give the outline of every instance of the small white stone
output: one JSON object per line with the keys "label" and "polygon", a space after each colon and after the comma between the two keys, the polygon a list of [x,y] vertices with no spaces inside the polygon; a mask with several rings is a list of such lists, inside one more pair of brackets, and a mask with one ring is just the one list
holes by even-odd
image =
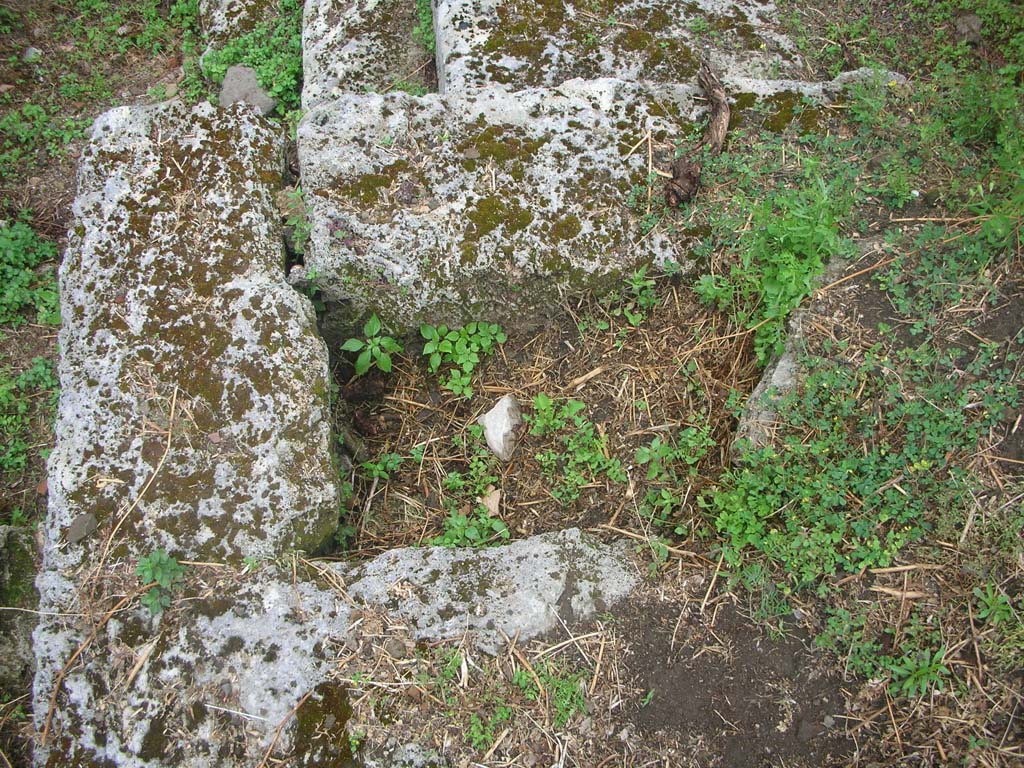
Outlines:
{"label": "small white stone", "polygon": [[501,461],[509,461],[517,445],[517,436],[516,429],[522,422],[521,409],[516,399],[511,395],[504,395],[492,409],[478,418],[478,424],[484,427],[485,438],[488,446]]}

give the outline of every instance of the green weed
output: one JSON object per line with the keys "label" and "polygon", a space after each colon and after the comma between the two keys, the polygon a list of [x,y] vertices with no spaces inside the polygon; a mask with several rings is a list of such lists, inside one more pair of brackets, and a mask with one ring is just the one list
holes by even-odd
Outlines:
{"label": "green weed", "polygon": [[136,569],[136,573],[144,584],[155,583],[141,598],[141,603],[149,609],[153,615],[157,614],[170,605],[170,596],[172,591],[178,587],[184,576],[185,571],[175,558],[171,557],[162,549],[157,549],[147,556],[140,558]]}
{"label": "green weed", "polygon": [[230,66],[240,64],[248,66],[255,70],[258,83],[270,96],[278,101],[277,113],[283,116],[299,107],[302,81],[302,46],[301,35],[303,4],[300,0],[277,0],[277,19],[258,23],[250,32],[228,42],[222,48],[211,50],[203,59],[202,68],[207,78],[219,84]]}
{"label": "green weed", "polygon": [[459,328],[450,330],[444,325],[435,326],[423,324],[420,328],[420,334],[426,341],[422,354],[428,358],[428,368],[434,374],[447,365],[446,379],[442,385],[457,395],[467,398],[472,397],[471,376],[483,357],[493,353],[496,344],[504,343],[508,337],[497,323],[472,322]]}
{"label": "green weed", "polygon": [[434,54],[436,50],[436,42],[434,32],[433,10],[431,0],[415,0],[417,22],[412,31],[413,37],[428,53]]}
{"label": "green weed", "polygon": [[356,376],[365,375],[373,366],[385,373],[390,373],[393,367],[392,354],[400,354],[403,350],[401,344],[391,337],[382,333],[384,327],[375,313],[366,323],[363,328],[364,338],[350,338],[342,345],[341,350],[347,352],[358,352],[354,368]]}
{"label": "green weed", "polygon": [[707,274],[699,278],[694,289],[700,297],[732,315],[736,324],[754,332],[754,347],[759,361],[763,364],[782,351],[786,321],[789,315],[813,289],[815,280],[830,257],[852,254],[852,244],[839,233],[840,218],[849,208],[849,200],[842,195],[837,184],[830,185],[819,177],[800,189],[774,192],[762,203],[752,206],[751,225],[738,241],[739,258],[728,276]]}
{"label": "green weed", "polygon": [[[932,525],[939,509],[965,505],[970,481],[954,457],[972,449],[1018,395],[1017,387],[1002,378],[979,378],[960,386],[944,372],[954,366],[949,357],[926,346],[889,356],[876,346],[855,371],[825,358],[804,361],[809,373],[800,391],[784,398],[778,410],[787,414],[787,428],[778,447],[745,452],[742,467],[727,469],[717,490],[699,501],[712,514],[717,530],[727,538],[723,548],[727,563],[738,567],[755,550],[779,566],[793,587],[815,585],[827,590],[825,578],[838,572],[888,566],[906,545],[921,538]],[[984,406],[973,411],[964,407],[974,399]],[[885,374],[896,367],[903,371],[903,377]]]}
{"label": "green weed", "polygon": [[490,510],[479,501],[494,490],[499,478],[495,472],[497,458],[482,444],[482,428],[476,424],[468,428],[469,437],[456,436],[452,441],[467,454],[467,467],[465,471],[449,471],[442,482],[444,506],[448,512],[443,524],[443,532],[429,541],[431,545],[454,547],[474,547],[496,545],[510,539],[510,532],[506,524],[497,516],[492,516]]}
{"label": "green weed", "polygon": [[42,324],[56,325],[60,323],[55,267],[46,268],[45,264],[56,259],[57,251],[53,244],[39,237],[27,223],[29,215],[25,212],[20,220],[0,225],[0,323],[19,324],[25,321],[23,310],[30,307],[35,310],[36,321]]}
{"label": "green weed", "polygon": [[32,361],[31,367],[12,378],[5,372],[0,372],[0,435],[3,439],[0,448],[0,474],[22,471],[28,466],[32,418],[38,411],[38,402],[33,399],[44,394],[48,397],[43,405],[51,410],[56,405],[58,381],[54,373],[52,362],[37,356]]}
{"label": "green weed", "polygon": [[395,472],[401,465],[403,460],[400,454],[394,453],[387,453],[382,455],[375,461],[370,461],[364,462],[359,466],[366,471],[368,477],[372,479],[389,480],[392,472]]}
{"label": "green weed", "polygon": [[542,392],[533,399],[534,413],[524,415],[524,420],[531,425],[531,434],[541,436],[555,433],[557,447],[542,451],[535,456],[544,476],[551,484],[550,492],[553,498],[565,505],[578,499],[583,488],[595,482],[602,474],[611,482],[624,483],[628,478],[620,461],[609,454],[606,437],[585,416],[586,405],[579,400],[556,401]]}

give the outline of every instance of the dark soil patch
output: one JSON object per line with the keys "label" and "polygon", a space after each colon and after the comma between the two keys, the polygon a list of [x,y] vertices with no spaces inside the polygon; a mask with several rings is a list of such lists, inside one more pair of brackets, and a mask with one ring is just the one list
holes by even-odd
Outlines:
{"label": "dark soil patch", "polygon": [[806,630],[793,625],[781,639],[766,636],[727,603],[701,614],[699,601],[682,604],[648,604],[631,607],[623,632],[632,646],[624,665],[650,699],[629,717],[643,735],[671,731],[684,740],[684,751],[697,757],[696,764],[727,768],[749,768],[755,766],[817,766],[838,764],[854,749],[842,730],[843,698],[838,675],[825,669],[825,660],[809,648]]}

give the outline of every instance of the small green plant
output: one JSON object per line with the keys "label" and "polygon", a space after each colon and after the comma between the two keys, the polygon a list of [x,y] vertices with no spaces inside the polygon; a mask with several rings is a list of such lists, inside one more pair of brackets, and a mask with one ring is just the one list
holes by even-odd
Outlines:
{"label": "small green plant", "polygon": [[478,714],[471,714],[467,734],[467,740],[474,749],[482,751],[489,747],[495,740],[497,727],[501,724],[510,721],[512,714],[512,710],[506,706],[500,704],[485,722]]}
{"label": "small green plant", "polygon": [[383,326],[379,318],[374,313],[364,326],[363,331],[365,338],[350,338],[341,347],[342,351],[359,353],[355,362],[355,375],[360,376],[366,374],[373,366],[385,373],[390,373],[393,367],[391,354],[399,354],[403,352],[403,348],[400,343],[390,336],[382,334]]}
{"label": "small green plant", "polygon": [[557,446],[543,451],[535,455],[544,476],[553,484],[549,492],[558,501],[566,505],[578,499],[583,488],[592,483],[602,474],[611,482],[624,483],[627,479],[625,470],[620,461],[609,453],[606,438],[584,414],[586,406],[583,402],[571,399],[563,402],[555,401],[543,392],[533,399],[534,413],[524,415],[524,420],[531,425],[531,434],[541,436],[556,432]]}
{"label": "small green plant", "polygon": [[170,605],[170,593],[177,587],[184,576],[184,569],[175,558],[170,557],[163,549],[157,549],[149,555],[140,558],[136,569],[136,573],[144,584],[154,584],[141,599],[142,604],[149,608],[152,614],[157,614]]}
{"label": "small green plant", "polygon": [[421,45],[429,54],[434,54],[436,50],[436,44],[434,30],[433,10],[431,0],[415,0],[417,22],[412,31],[414,40]]}
{"label": "small green plant", "polygon": [[305,196],[300,186],[285,192],[285,226],[292,229],[292,242],[295,252],[300,255],[305,253],[306,246],[311,232],[312,226],[308,216]]}
{"label": "small green plant", "polygon": [[924,649],[894,661],[890,664],[891,682],[889,688],[890,693],[896,696],[902,695],[909,697],[923,696],[932,688],[942,691],[944,687],[944,678],[949,675],[949,669],[944,665],[945,647],[940,646],[935,650]]}
{"label": "small green plant", "polygon": [[[780,566],[793,587],[815,585],[828,590],[824,577],[838,572],[888,566],[904,547],[922,537],[932,527],[936,509],[963,509],[970,497],[970,484],[954,457],[967,454],[1019,394],[1009,372],[984,371],[981,359],[969,367],[979,377],[958,384],[959,379],[942,373],[957,366],[929,345],[890,354],[875,346],[855,371],[822,357],[804,362],[809,373],[800,390],[779,400],[779,413],[786,413],[788,423],[776,447],[745,451],[741,467],[726,469],[716,490],[701,497],[699,503],[712,513],[718,531],[725,536],[725,562],[737,567],[756,551]],[[976,400],[982,407],[968,412],[962,404]],[[901,376],[880,376],[880,370],[901,370]]]}
{"label": "small green plant", "polygon": [[428,368],[434,374],[444,366],[448,366],[447,378],[443,386],[456,394],[468,398],[472,396],[471,376],[483,357],[493,353],[496,344],[504,343],[508,338],[499,324],[472,322],[459,328],[449,330],[447,326],[422,325],[419,331],[426,342],[422,354],[428,358]]}
{"label": "small green plant", "polygon": [[405,92],[413,96],[423,96],[427,94],[428,90],[425,86],[418,84],[409,82],[405,80],[399,80],[392,84],[391,89],[395,91]]}
{"label": "small green plant", "polygon": [[202,65],[205,76],[217,84],[221,83],[229,67],[236,64],[246,65],[255,70],[258,83],[270,96],[278,101],[277,111],[282,116],[299,107],[302,81],[302,43],[301,38],[303,3],[299,0],[277,0],[277,17],[270,21],[257,23],[250,31],[227,42],[223,47],[211,50],[203,56]]}
{"label": "small green plant", "polygon": [[636,450],[635,458],[638,464],[647,466],[647,480],[672,481],[677,480],[674,464],[686,464],[689,472],[705,456],[710,448],[714,446],[714,441],[709,437],[710,427],[688,427],[679,433],[676,444],[657,436],[646,446],[642,446]]}
{"label": "small green plant", "polygon": [[477,505],[469,515],[456,511],[450,513],[444,522],[444,529],[442,534],[429,540],[431,546],[458,547],[476,547],[496,545],[508,540],[511,536],[507,525],[499,518],[490,516],[489,510],[484,505]]}
{"label": "small green plant", "polygon": [[739,261],[731,267],[730,276],[706,274],[699,278],[694,289],[701,298],[732,314],[736,323],[754,333],[754,346],[759,361],[763,364],[782,351],[786,321],[789,315],[813,289],[815,280],[831,256],[851,254],[852,244],[839,234],[839,220],[850,204],[850,199],[842,195],[839,183],[827,184],[819,177],[811,180],[803,189],[773,193],[761,205],[753,205],[752,224],[738,242]]}
{"label": "small green plant", "polygon": [[443,525],[443,532],[429,541],[431,545],[454,547],[470,546],[475,547],[496,545],[510,539],[510,532],[506,524],[483,503],[484,498],[494,495],[499,478],[495,472],[496,457],[483,445],[482,429],[478,424],[467,428],[468,436],[457,435],[452,438],[455,447],[465,452],[467,464],[464,471],[450,470],[442,482],[444,507],[449,511]]}
{"label": "small green plant", "polygon": [[[40,406],[52,409],[56,404],[58,381],[54,372],[52,363],[44,358],[35,357],[30,367],[13,378],[4,371],[0,371],[0,435],[3,439],[0,445],[0,473],[21,472],[29,465],[29,443],[33,419],[39,412]],[[41,402],[33,399],[33,395],[46,392],[50,395]]]}
{"label": "small green plant", "polygon": [[398,453],[386,453],[381,456],[375,461],[371,461],[363,462],[360,466],[366,471],[369,478],[374,479],[389,480],[390,474],[398,469],[402,463],[403,459]]}
{"label": "small green plant", "polygon": [[29,213],[25,210],[19,220],[0,225],[0,323],[19,324],[25,322],[23,310],[30,307],[35,310],[36,322],[53,325],[60,323],[55,268],[41,270],[41,265],[56,259],[57,250],[54,244],[40,238],[28,224]]}
{"label": "small green plant", "polygon": [[651,172],[642,183],[635,184],[631,189],[626,198],[626,206],[639,214],[639,228],[642,235],[646,235],[654,229],[664,217],[668,210],[664,204],[663,197],[655,192],[655,188],[659,181],[659,175]]}
{"label": "small green plant", "polygon": [[975,587],[972,592],[977,600],[976,614],[979,620],[995,626],[1008,621],[1013,618],[1013,609],[1009,597],[990,582],[981,587]]}

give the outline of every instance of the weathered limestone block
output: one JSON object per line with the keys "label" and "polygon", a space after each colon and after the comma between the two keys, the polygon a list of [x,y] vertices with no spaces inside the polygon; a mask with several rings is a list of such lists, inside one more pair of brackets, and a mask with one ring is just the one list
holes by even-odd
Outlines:
{"label": "weathered limestone block", "polygon": [[[37,750],[38,765],[184,765],[173,757],[188,726],[184,700],[166,695],[178,685],[200,687],[234,673],[258,695],[277,671],[255,661],[260,638],[280,635],[285,646],[296,644],[270,607],[242,633],[246,641],[236,652],[205,642],[202,622],[189,642],[143,647],[154,635],[137,601],[109,623],[60,686],[56,678],[114,598],[139,586],[133,570],[138,559],[161,547],[179,560],[239,564],[245,556],[272,558],[294,549],[316,550],[332,533],[338,520],[336,480],[330,452],[327,355],[309,302],[283,282],[283,246],[273,196],[280,183],[282,156],[278,133],[249,109],[167,103],[150,107],[114,109],[97,119],[81,163],[73,226],[60,277],[64,325],[59,336],[61,395],[56,426],[57,443],[48,463],[50,504],[45,529],[44,563],[37,581],[44,618],[36,631],[36,713],[41,729],[49,717],[51,693],[58,688],[47,745]],[[212,622],[218,615],[257,616],[241,603],[200,603]],[[309,689],[276,703],[265,690],[268,722]],[[128,685],[123,660],[149,657]],[[203,765],[230,765],[214,752]]]}
{"label": "weathered limestone block", "polygon": [[764,79],[798,71],[800,61],[790,40],[775,30],[775,5],[754,0],[698,0],[692,3],[675,0],[455,0],[438,0],[435,12],[439,90],[443,93],[502,83],[513,87],[556,86],[568,79],[612,77],[629,81],[694,82],[701,57],[707,57],[717,72]]}
{"label": "weathered limestone block", "polygon": [[[284,765],[342,768],[352,765],[347,732],[360,730],[350,716],[343,679],[350,675],[336,660],[358,647],[370,653],[380,637],[363,635],[356,617],[370,611],[406,628],[413,637],[431,642],[466,639],[485,651],[495,651],[511,636],[524,641],[589,618],[626,597],[637,581],[636,570],[622,546],[606,545],[573,529],[487,550],[397,549],[365,564],[322,563],[314,568],[264,566],[254,573],[231,569],[197,569],[158,620],[136,605],[110,619],[61,682],[57,710],[47,728],[49,693],[61,668],[55,661],[68,658],[88,636],[88,626],[57,632],[51,624],[37,634],[42,670],[37,678],[36,717],[47,740],[36,750],[38,766],[80,765],[185,768],[253,768],[269,753]],[[410,747],[375,765],[392,766],[429,752]]]}
{"label": "weathered limestone block", "polygon": [[[515,93],[494,87],[463,95],[413,97],[403,94],[343,95],[310,111],[298,128],[298,147],[303,187],[312,228],[304,265],[328,300],[351,301],[358,310],[373,308],[397,331],[424,321],[457,324],[476,319],[513,324],[537,322],[556,308],[563,294],[597,290],[646,263],[687,262],[686,242],[666,225],[644,228],[648,202],[648,130],[661,155],[671,156],[671,140],[694,118],[693,89],[685,86],[643,86],[615,80],[570,81],[555,89],[529,89]],[[650,182],[653,222],[663,206],[654,181]]]}
{"label": "weathered limestone block", "polygon": [[521,540],[502,547],[488,549],[410,548],[391,550],[348,573],[346,593],[361,603],[382,608],[412,627],[412,638],[434,641],[468,636],[476,647],[495,654],[509,636],[529,640],[561,627],[559,618],[568,625],[600,613],[629,594],[637,582],[636,570],[622,548],[606,545],[574,528]]}
{"label": "weathered limestone block", "polygon": [[[344,687],[329,681],[332,661],[327,645],[333,636],[343,637],[350,623],[350,609],[336,592],[267,566],[254,575],[230,569],[194,581],[158,619],[150,619],[148,610],[136,607],[111,619],[61,683],[58,705],[44,741],[36,748],[36,765],[56,768],[70,765],[187,768],[227,768],[257,765],[274,742],[274,756],[288,758],[288,766],[351,766],[351,753],[345,729],[347,702]],[[36,714],[40,732],[46,725],[49,693],[59,668],[47,662],[68,657],[88,634],[70,629],[60,633],[48,628],[36,634],[41,666],[36,682]]]}
{"label": "weathered limestone block", "polygon": [[20,693],[34,666],[31,638],[35,623],[35,611],[38,606],[38,596],[34,588],[35,562],[35,544],[31,529],[27,527],[0,525],[0,606],[16,610],[0,610],[0,694]]}
{"label": "weathered limestone block", "polygon": [[308,109],[346,92],[383,91],[403,82],[415,82],[416,77],[424,68],[428,55],[411,32],[418,22],[415,3],[409,0],[306,0],[303,30],[303,58],[304,80],[302,99],[303,108]]}
{"label": "weathered limestone block", "polygon": [[[185,557],[240,561],[244,556],[273,557],[293,548],[316,550],[336,525],[336,482],[330,454],[327,358],[310,303],[283,282],[283,245],[273,197],[280,180],[281,154],[275,131],[243,108],[224,111],[204,103],[193,109],[170,103],[147,108],[116,108],[97,119],[81,168],[75,218],[62,268],[61,397],[56,429],[58,440],[49,463],[50,510],[47,524],[50,552],[94,554],[120,521],[114,553],[138,557],[159,546]],[[91,514],[98,530],[74,547],[62,547],[74,520]]]}
{"label": "weathered limestone block", "polygon": [[229,40],[240,36],[250,31],[259,23],[267,20],[275,15],[278,0],[199,0],[199,11],[201,25],[209,43],[214,47],[218,47]]}

